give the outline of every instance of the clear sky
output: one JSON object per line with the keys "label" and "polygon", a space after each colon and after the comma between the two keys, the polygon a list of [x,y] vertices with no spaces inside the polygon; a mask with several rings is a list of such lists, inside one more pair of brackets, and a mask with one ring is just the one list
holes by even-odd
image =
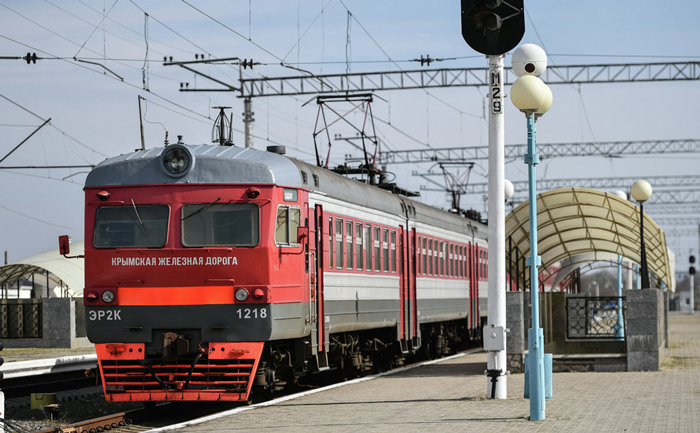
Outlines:
{"label": "clear sky", "polygon": [[[28,51],[49,59],[28,65],[22,60],[0,60],[0,158],[12,150],[48,117],[52,122],[30,138],[0,166],[93,164],[140,147],[137,95],[144,96],[146,148],[161,146],[167,129],[171,143],[181,134],[189,144],[210,142],[214,105],[233,106],[236,145],[243,146],[242,102],[235,93],[179,93],[180,82],[203,88],[214,85],[180,68],[162,66],[163,56],[192,61],[196,55],[251,58],[262,64],[244,72],[248,77],[298,75],[296,71],[280,66],[280,62],[318,74],[325,73],[420,69],[420,64],[406,61],[424,55],[451,60],[435,63],[430,67],[487,67],[486,59],[467,46],[461,35],[459,1],[370,0],[224,1],[58,0],[0,0],[0,56],[24,56]],[[688,0],[650,1],[629,0],[576,2],[526,0],[526,32],[522,42],[544,47],[554,65],[681,61],[700,60],[700,3]],[[553,85],[554,106],[538,124],[539,143],[594,141],[700,138],[700,82],[657,82],[653,83]],[[87,169],[56,169],[48,170],[0,170],[0,250],[7,251],[11,262],[55,247],[60,233],[83,239],[83,184]],[[488,126],[483,116],[485,91],[474,87],[383,92],[373,105],[378,133],[387,149],[486,145]],[[599,157],[550,159],[539,166],[538,178],[627,177],[700,174],[700,155],[656,155],[612,159]],[[262,149],[271,144],[285,144],[289,155],[311,161],[314,153],[312,134],[317,108],[313,103],[301,107],[311,96],[254,99],[256,147]],[[506,144],[526,142],[525,118],[506,101]],[[691,248],[698,252],[698,236],[668,237],[669,246],[677,253],[679,267],[684,268]],[[426,171],[430,167],[390,166],[400,185],[416,190],[427,182],[410,174],[412,170]],[[200,70],[237,86],[237,66],[205,66]],[[520,159],[506,164],[506,178],[526,180],[526,167]],[[446,208],[450,205],[444,193],[424,193],[421,201]],[[355,152],[349,145],[334,143],[331,162],[342,163],[345,154]],[[479,163],[471,174],[470,182],[486,182],[486,161]],[[461,205],[483,210],[482,197],[465,196]],[[350,128],[337,123],[331,134],[355,134]],[[358,125],[363,115],[354,113],[349,118]]]}

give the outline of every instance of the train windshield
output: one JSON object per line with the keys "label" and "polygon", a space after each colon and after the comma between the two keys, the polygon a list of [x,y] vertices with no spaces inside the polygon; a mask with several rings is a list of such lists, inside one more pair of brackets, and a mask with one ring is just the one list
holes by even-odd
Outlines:
{"label": "train windshield", "polygon": [[125,206],[104,206],[97,209],[96,220],[93,238],[93,245],[97,248],[159,247],[166,244],[169,213],[169,207],[165,205],[129,205]]}
{"label": "train windshield", "polygon": [[259,242],[259,207],[254,204],[216,203],[216,201],[208,204],[188,204],[183,206],[182,215],[182,242],[185,247],[223,246],[256,246]]}

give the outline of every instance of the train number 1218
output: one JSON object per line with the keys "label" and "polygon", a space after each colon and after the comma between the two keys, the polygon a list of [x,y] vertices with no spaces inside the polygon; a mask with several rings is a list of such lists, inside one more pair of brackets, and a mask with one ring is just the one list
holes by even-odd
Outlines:
{"label": "train number 1218", "polygon": [[237,308],[237,314],[239,319],[265,319],[267,316],[267,308],[253,308]]}

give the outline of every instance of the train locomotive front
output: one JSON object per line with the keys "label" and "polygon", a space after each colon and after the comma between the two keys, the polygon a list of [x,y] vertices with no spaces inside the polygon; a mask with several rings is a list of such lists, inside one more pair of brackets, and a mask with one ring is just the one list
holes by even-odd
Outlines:
{"label": "train locomotive front", "polygon": [[[277,185],[298,185],[298,170],[284,158],[260,151],[248,159],[243,148],[175,145],[164,148],[138,152],[105,161],[89,174],[86,184],[85,306],[88,338],[95,343],[107,401],[220,400],[246,400],[251,392],[266,340],[299,337],[309,334],[308,310],[310,292],[301,290],[307,274],[298,235],[302,204],[307,193],[302,189]],[[285,214],[276,213],[282,203]]]}
{"label": "train locomotive front", "polygon": [[392,367],[417,351],[431,357],[451,353],[478,336],[485,312],[486,266],[485,226],[274,152],[210,145],[177,145],[140,151],[105,160],[87,176],[85,191],[85,304],[87,335],[96,347],[105,396],[108,401],[248,401],[254,388],[268,393],[296,382],[300,375],[335,368],[350,376]]}

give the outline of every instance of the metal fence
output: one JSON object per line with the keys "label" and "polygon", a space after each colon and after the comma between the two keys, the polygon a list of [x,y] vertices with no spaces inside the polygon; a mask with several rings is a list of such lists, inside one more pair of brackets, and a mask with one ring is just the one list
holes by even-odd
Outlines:
{"label": "metal fence", "polygon": [[[566,314],[567,318],[567,339],[606,339],[615,338],[620,339],[624,338],[625,297],[580,297],[568,296],[566,300],[567,304]],[[622,317],[619,316],[622,309]],[[620,301],[622,304],[620,309]]]}
{"label": "metal fence", "polygon": [[20,299],[18,300],[3,300],[0,306],[0,318],[1,322],[0,331],[0,338],[4,339],[21,338],[42,338],[43,330],[42,307],[41,299]]}

